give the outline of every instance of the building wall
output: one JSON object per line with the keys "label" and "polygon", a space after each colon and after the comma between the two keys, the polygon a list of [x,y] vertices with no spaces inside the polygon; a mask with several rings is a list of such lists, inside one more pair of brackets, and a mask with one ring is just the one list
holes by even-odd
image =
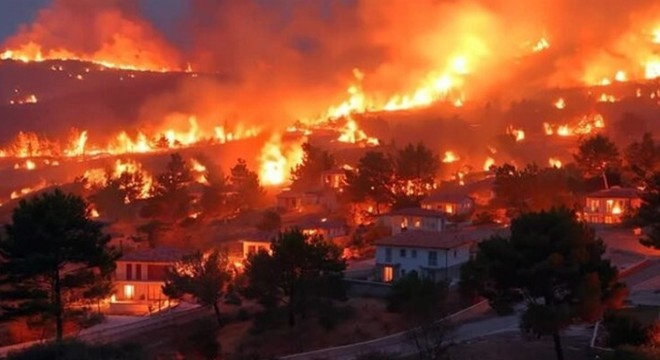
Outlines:
{"label": "building wall", "polygon": [[120,301],[146,301],[151,300],[168,299],[162,292],[162,287],[164,284],[164,278],[165,270],[172,265],[168,263],[136,262],[131,261],[117,261],[117,266],[115,272],[115,300]]}
{"label": "building wall", "polygon": [[468,214],[472,212],[474,207],[474,202],[472,199],[466,198],[464,200],[456,202],[443,201],[429,202],[422,202],[422,207],[426,209],[432,210],[436,210],[444,212],[448,214],[459,215],[464,215]]}
{"label": "building wall", "polygon": [[641,200],[637,198],[632,199],[626,198],[595,198],[587,197],[584,212],[584,220],[589,223],[612,224],[617,224],[621,222],[626,213],[632,209],[635,209],[641,206]]}
{"label": "building wall", "polygon": [[406,229],[410,229],[432,231],[436,231],[441,232],[444,228],[444,219],[439,217],[425,217],[413,216],[391,215],[382,216],[381,223],[382,225],[391,227],[392,235],[400,233]]}
{"label": "building wall", "polygon": [[[471,244],[468,243],[449,250],[440,249],[432,249],[408,247],[399,247],[377,246],[376,253],[376,262],[378,270],[376,277],[380,280],[384,282],[385,268],[390,267],[395,270],[392,279],[395,280],[413,271],[417,271],[421,276],[425,269],[446,269],[461,265],[470,259],[470,252]],[[435,262],[430,262],[433,257],[430,253],[435,253]]]}

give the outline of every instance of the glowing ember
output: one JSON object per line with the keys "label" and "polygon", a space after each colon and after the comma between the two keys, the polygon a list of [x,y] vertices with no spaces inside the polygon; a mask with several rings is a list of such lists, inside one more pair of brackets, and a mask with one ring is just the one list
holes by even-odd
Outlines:
{"label": "glowing ember", "polygon": [[452,151],[447,151],[444,153],[444,157],[442,161],[444,163],[452,163],[457,161],[461,159]]}
{"label": "glowing ember", "polygon": [[566,105],[565,100],[563,98],[559,98],[554,104],[554,106],[558,109],[564,109]]}
{"label": "glowing ember", "polygon": [[628,79],[626,74],[624,71],[618,70],[615,76],[615,80],[619,82],[624,82]]}
{"label": "glowing ember", "polygon": [[604,93],[602,94],[601,94],[597,101],[600,102],[608,102],[612,103],[617,101],[616,97],[613,95],[609,95]]}
{"label": "glowing ember", "polygon": [[533,52],[540,52],[550,47],[550,45],[549,41],[545,38],[541,38],[532,48]]}
{"label": "glowing ember", "polygon": [[14,191],[10,194],[10,198],[13,199],[17,199],[25,196],[29,194],[42,189],[46,187],[46,183],[45,181],[41,181],[41,182],[33,187],[29,187],[23,188],[19,190]]}

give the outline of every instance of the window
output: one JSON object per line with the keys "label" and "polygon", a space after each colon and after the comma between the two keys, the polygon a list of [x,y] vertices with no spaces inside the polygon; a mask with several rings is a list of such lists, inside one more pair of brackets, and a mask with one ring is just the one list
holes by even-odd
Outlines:
{"label": "window", "polygon": [[393,279],[393,268],[390,266],[385,266],[383,269],[383,281],[386,282],[391,282]]}
{"label": "window", "polygon": [[141,264],[136,264],[135,267],[135,279],[138,280],[142,280],[142,268]]}
{"label": "window", "polygon": [[127,299],[133,299],[134,295],[134,285],[124,285],[124,297]]}
{"label": "window", "polygon": [[407,254],[406,253],[406,249],[400,249],[400,257],[405,258]]}
{"label": "window", "polygon": [[386,248],[385,251],[385,261],[388,262],[392,262],[392,249],[390,248]]}
{"label": "window", "polygon": [[133,271],[132,264],[128,263],[130,264],[126,264],[126,279],[128,280],[132,280],[133,278]]}
{"label": "window", "polygon": [[437,266],[437,252],[435,251],[429,251],[428,254],[428,266]]}
{"label": "window", "polygon": [[457,250],[455,249],[454,248],[453,253],[454,258],[458,257],[457,256]]}
{"label": "window", "polygon": [[411,256],[412,258],[416,258],[417,256],[417,251],[416,249],[412,249],[411,252]]}

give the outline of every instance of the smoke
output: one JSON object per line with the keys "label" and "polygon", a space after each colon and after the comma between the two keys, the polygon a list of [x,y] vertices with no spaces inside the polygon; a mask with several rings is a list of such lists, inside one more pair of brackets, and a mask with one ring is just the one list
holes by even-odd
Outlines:
{"label": "smoke", "polygon": [[[202,127],[217,122],[241,122],[266,128],[282,128],[298,119],[310,119],[322,115],[329,106],[345,100],[348,86],[358,84],[374,104],[382,104],[396,95],[413,93],[421,87],[433,86],[438,77],[450,74],[461,98],[481,100],[502,96],[523,96],[531,88],[580,85],[614,77],[617,69],[625,69],[630,79],[644,76],[643,60],[657,55],[657,48],[646,46],[651,25],[660,26],[660,7],[651,0],[550,0],[530,1],[508,0],[268,0],[191,0],[189,9],[173,27],[180,29],[181,44],[168,43],[142,15],[136,0],[55,0],[49,7],[41,10],[33,24],[25,26],[5,44],[7,48],[19,48],[28,44],[39,44],[44,52],[72,53],[84,59],[97,58],[158,68],[180,69],[189,62],[195,71],[217,73],[222,81],[185,79],[170,93],[152,97],[142,105],[139,120],[157,124],[170,113],[194,113],[203,119]],[[551,47],[540,52],[533,52],[534,45],[545,38]],[[355,80],[353,69],[359,69],[364,78]]]}

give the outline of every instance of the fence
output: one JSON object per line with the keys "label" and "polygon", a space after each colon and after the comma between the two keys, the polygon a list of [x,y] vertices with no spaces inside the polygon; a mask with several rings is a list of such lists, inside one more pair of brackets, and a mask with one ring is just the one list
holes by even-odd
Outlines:
{"label": "fence", "polygon": [[[314,360],[321,359],[344,360],[350,360],[361,354],[376,352],[396,354],[402,356],[412,354],[417,350],[411,340],[414,329],[363,342],[323,349],[281,357],[280,360]],[[442,320],[453,323],[457,323],[480,316],[489,311],[490,307],[487,301],[483,301],[470,307],[448,316]]]}

